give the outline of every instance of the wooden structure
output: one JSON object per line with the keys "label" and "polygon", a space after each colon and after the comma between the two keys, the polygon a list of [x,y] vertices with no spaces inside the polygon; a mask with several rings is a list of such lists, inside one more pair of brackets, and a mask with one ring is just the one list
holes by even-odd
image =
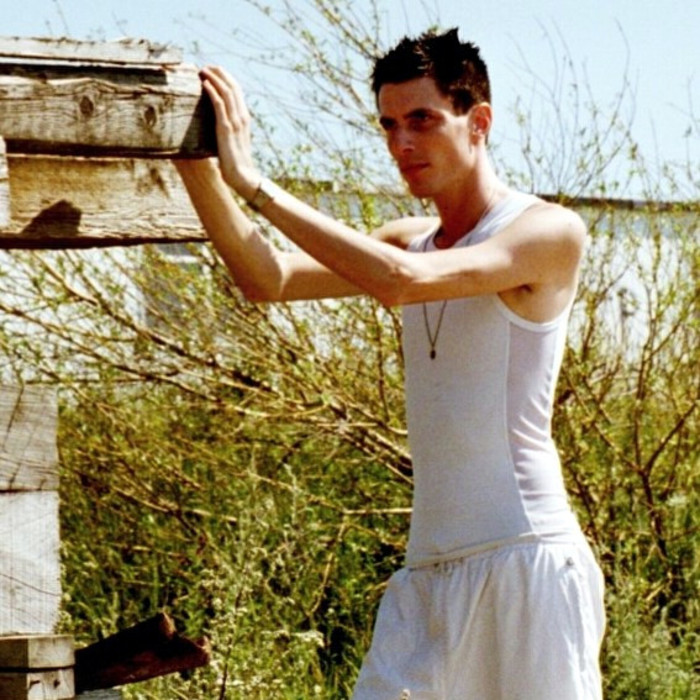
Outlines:
{"label": "wooden structure", "polygon": [[194,641],[178,634],[171,618],[162,613],[152,618],[87,647],[77,650],[75,656],[75,683],[77,692],[106,689],[184,670],[194,669],[208,664],[210,657],[210,648],[207,640]]}
{"label": "wooden structure", "polygon": [[0,637],[0,697],[7,700],[14,700],[19,698],[49,700],[63,700],[75,697],[74,674],[74,655],[72,638],[67,636],[35,636]]}
{"label": "wooden structure", "polygon": [[[205,235],[169,160],[173,157],[202,157],[214,154],[213,113],[203,95],[196,68],[183,64],[179,50],[142,41],[92,42],[42,39],[0,38],[0,248],[60,248],[203,240]],[[73,638],[55,634],[60,608],[58,461],[56,442],[57,404],[55,394],[44,387],[0,387],[0,700],[62,700],[76,697],[97,700],[119,697],[118,692],[104,689],[208,663],[208,645],[179,637],[168,617],[160,616],[85,649],[74,650]]]}
{"label": "wooden structure", "polygon": [[0,634],[51,634],[58,621],[61,591],[60,579],[58,512],[58,458],[56,444],[57,408],[54,394],[43,388],[21,388],[3,387],[0,391],[0,580]]}
{"label": "wooden structure", "polygon": [[168,158],[204,157],[215,153],[213,116],[210,104],[204,97],[196,68],[181,63],[181,52],[170,47],[161,47],[138,41],[107,43],[0,38],[0,136],[5,142],[6,156],[0,159],[0,248],[57,248],[183,240],[202,240],[205,235]]}

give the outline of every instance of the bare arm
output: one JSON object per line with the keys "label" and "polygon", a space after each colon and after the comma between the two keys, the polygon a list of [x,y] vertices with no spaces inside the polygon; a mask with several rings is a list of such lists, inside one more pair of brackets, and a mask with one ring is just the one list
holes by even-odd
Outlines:
{"label": "bare arm", "polygon": [[213,245],[231,273],[242,292],[250,301],[285,301],[355,295],[362,291],[329,270],[303,252],[284,252],[272,245],[260,232],[256,225],[237,204],[215,161],[207,159],[174,161],[201,221]]}
{"label": "bare arm", "polygon": [[277,187],[273,200],[263,206],[262,214],[306,253],[281,253],[270,246],[232,200],[226,182],[247,201],[253,197],[261,178],[252,161],[249,136],[250,116],[237,83],[221,69],[209,69],[203,73],[204,87],[210,96],[216,113],[221,175],[202,172],[213,165],[187,166],[188,173],[181,168],[185,182],[212,240],[246,294],[253,299],[313,298],[366,292],[387,305],[402,304],[523,289],[530,293],[554,290],[560,297],[571,292],[585,232],[577,216],[565,209],[543,203],[530,209],[502,232],[482,244],[466,248],[416,255],[386,241],[403,243],[415,233],[415,226],[401,222],[388,227],[377,236],[366,236],[318,212]]}
{"label": "bare arm", "polygon": [[[585,225],[575,213],[562,207],[542,202],[531,207],[498,234],[477,245],[436,251],[419,255],[386,243],[388,236],[381,240],[364,236],[344,227],[326,227],[313,211],[282,194],[264,208],[265,216],[312,256],[388,306],[488,294],[504,294],[517,290],[532,298],[537,297],[528,309],[521,309],[526,316],[538,321],[555,315],[571,300],[577,280],[577,273],[586,235]],[[417,232],[407,228],[408,238]]]}
{"label": "bare arm", "polygon": [[[216,250],[230,271],[242,292],[250,301],[287,301],[351,296],[363,293],[362,289],[332,271],[304,252],[289,252],[278,249],[263,236],[256,225],[237,204],[215,160],[177,160],[175,164],[197,212]],[[435,225],[436,220],[426,217],[393,221],[373,232],[372,237],[393,246],[405,247],[412,237]],[[336,224],[333,220],[325,217],[330,224]]]}

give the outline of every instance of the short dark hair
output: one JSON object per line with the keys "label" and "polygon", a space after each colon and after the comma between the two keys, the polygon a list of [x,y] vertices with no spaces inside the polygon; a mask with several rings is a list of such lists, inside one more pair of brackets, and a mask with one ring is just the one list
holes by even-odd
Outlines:
{"label": "short dark hair", "polygon": [[479,48],[470,42],[463,43],[459,40],[457,28],[453,28],[441,34],[431,31],[426,32],[417,38],[405,37],[391,50],[376,60],[372,76],[372,89],[376,99],[382,86],[388,83],[401,83],[423,77],[433,78],[442,94],[451,99],[453,106],[458,113],[465,113],[475,104],[481,102],[491,102],[490,82],[486,65],[480,55]]}

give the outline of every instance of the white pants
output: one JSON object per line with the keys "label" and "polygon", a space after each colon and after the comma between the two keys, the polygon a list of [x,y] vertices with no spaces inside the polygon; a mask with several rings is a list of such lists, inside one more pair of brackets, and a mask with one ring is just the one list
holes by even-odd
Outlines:
{"label": "white pants", "polygon": [[604,630],[602,575],[586,543],[556,544],[536,542],[503,547],[445,563],[414,569],[403,569],[395,573],[380,604],[372,643],[361,670],[352,700],[600,700],[602,696],[598,656]]}

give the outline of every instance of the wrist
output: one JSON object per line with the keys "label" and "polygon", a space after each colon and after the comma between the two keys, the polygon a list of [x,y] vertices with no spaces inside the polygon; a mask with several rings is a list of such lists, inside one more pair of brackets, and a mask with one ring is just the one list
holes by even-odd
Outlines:
{"label": "wrist", "polygon": [[262,177],[254,188],[249,196],[244,196],[247,205],[256,212],[260,212],[266,205],[273,201],[278,193],[278,188],[272,181],[265,177]]}

